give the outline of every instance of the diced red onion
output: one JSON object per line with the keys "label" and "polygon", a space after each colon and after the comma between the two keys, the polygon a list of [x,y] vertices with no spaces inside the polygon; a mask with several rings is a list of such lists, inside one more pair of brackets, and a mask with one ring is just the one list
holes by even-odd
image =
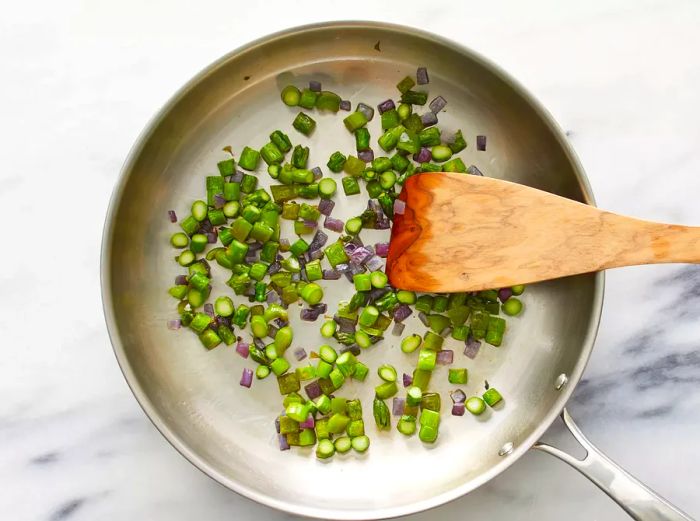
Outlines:
{"label": "diced red onion", "polygon": [[311,169],[314,175],[314,180],[316,181],[320,180],[323,176],[323,174],[322,170],[318,167],[315,167]]}
{"label": "diced red onion", "polygon": [[324,221],[324,227],[333,231],[340,233],[344,230],[344,223],[342,220],[333,218],[329,216],[327,216]]}
{"label": "diced red onion", "polygon": [[304,388],[307,395],[310,400],[313,400],[321,396],[322,392],[318,381],[313,381],[305,386]]}
{"label": "diced red onion", "polygon": [[467,173],[472,175],[483,176],[483,174],[475,165],[471,165],[471,166],[467,168]]}
{"label": "diced red onion", "polygon": [[392,99],[388,99],[378,104],[377,109],[378,107],[379,114],[383,114],[385,112],[396,108],[393,100]]}
{"label": "diced red onion", "polygon": [[358,263],[356,263],[351,260],[348,265],[349,265],[349,272],[353,275],[364,273],[366,270],[364,266]]}
{"label": "diced red onion", "polygon": [[393,208],[394,214],[403,215],[405,211],[406,204],[404,200],[399,199],[395,199],[394,202]]}
{"label": "diced red onion", "polygon": [[275,425],[276,431],[279,435],[280,431],[280,418],[278,415],[275,420]]}
{"label": "diced red onion", "polygon": [[441,96],[438,96],[430,102],[429,107],[430,111],[436,114],[444,109],[447,103],[445,99]]}
{"label": "diced red onion", "polygon": [[391,225],[389,218],[386,215],[382,214],[377,220],[375,225],[375,229],[382,230],[390,229]]}
{"label": "diced red onion", "polygon": [[215,232],[209,232],[206,234],[207,238],[207,242],[210,244],[215,244],[217,241],[217,233]]}
{"label": "diced red onion", "polygon": [[339,349],[341,354],[350,351],[353,355],[358,356],[361,352],[360,348],[357,344],[353,344],[348,346],[343,346]]}
{"label": "diced red onion", "polygon": [[365,115],[367,121],[371,121],[373,118],[374,114],[374,110],[372,107],[367,105],[363,103],[358,103],[356,110],[356,111],[361,112]]}
{"label": "diced red onion", "polygon": [[371,271],[376,271],[382,269],[384,265],[384,261],[379,257],[373,254],[369,259],[365,261],[365,266]]}
{"label": "diced red onion", "polygon": [[299,273],[292,273],[291,278],[292,281],[295,282],[299,282],[301,279],[301,277]]}
{"label": "diced red onion", "polygon": [[335,270],[336,270],[342,274],[347,272],[350,271],[350,267],[349,264],[345,263],[341,263],[336,265]]}
{"label": "diced red onion", "polygon": [[323,279],[326,280],[339,280],[342,275],[340,272],[335,269],[327,269],[323,270]]}
{"label": "diced red onion", "polygon": [[338,325],[338,331],[345,333],[353,333],[355,330],[355,326],[358,319],[352,319],[335,315],[334,320]]}
{"label": "diced red onion", "polygon": [[228,327],[231,327],[231,321],[230,317],[217,316],[216,319],[219,325],[224,325]]}
{"label": "diced red onion", "polygon": [[268,326],[268,336],[272,338],[274,338],[279,329],[278,327],[271,323],[269,323]]}
{"label": "diced red onion", "polygon": [[411,307],[405,304],[401,304],[395,308],[393,314],[393,319],[397,322],[402,322],[411,315],[413,311],[412,311]]}
{"label": "diced red onion", "polygon": [[430,323],[427,316],[424,312],[420,311],[418,315],[419,318],[423,325],[427,327],[430,327]]}
{"label": "diced red onion", "polygon": [[366,149],[368,150],[359,151],[357,154],[358,159],[366,163],[372,162],[374,159],[374,153],[372,149]]}
{"label": "diced red onion", "polygon": [[168,210],[168,214],[170,222],[173,223],[177,222],[177,216],[174,210]]}
{"label": "diced red onion", "polygon": [[434,125],[438,123],[438,119],[435,113],[430,111],[429,111],[422,115],[421,116],[421,121],[424,127],[428,127]]}
{"label": "diced red onion", "polygon": [[302,429],[312,429],[315,427],[315,423],[313,415],[309,414],[309,415],[305,421],[300,423],[299,426]]}
{"label": "diced red onion", "polygon": [[276,291],[269,291],[266,296],[266,301],[269,305],[270,304],[274,303],[279,304],[281,303],[281,299],[279,295]]}
{"label": "diced red onion", "polygon": [[414,161],[419,163],[423,163],[431,161],[432,157],[431,150],[426,147],[421,147],[420,151],[413,156]]}
{"label": "diced red onion", "polygon": [[457,389],[457,390],[450,392],[450,396],[454,404],[455,403],[464,403],[466,400],[466,395],[461,389]]}
{"label": "diced red onion", "polygon": [[487,139],[485,135],[477,135],[476,140],[476,146],[477,150],[481,151],[485,151],[486,149],[486,143]]}
{"label": "diced red onion", "polygon": [[464,353],[468,358],[473,359],[475,358],[481,346],[481,341],[474,339],[470,334],[465,342],[465,346]]}
{"label": "diced red onion", "polygon": [[241,356],[244,358],[248,358],[249,354],[249,344],[241,340],[239,340],[236,346],[236,352]]}
{"label": "diced red onion", "polygon": [[319,316],[327,311],[327,306],[324,302],[313,306],[309,308],[302,309],[300,313],[300,318],[305,321],[316,321]]}
{"label": "diced red onion", "polygon": [[278,440],[280,451],[285,451],[290,449],[290,446],[287,441],[286,435],[280,434],[278,436]]}
{"label": "diced red onion", "polygon": [[317,228],[318,224],[317,221],[309,219],[305,219],[303,222],[306,227],[309,228]]}
{"label": "diced red onion", "polygon": [[208,219],[203,220],[200,224],[199,232],[201,233],[205,233],[213,231],[213,227]]}
{"label": "diced red onion", "polygon": [[452,415],[457,416],[463,416],[465,413],[465,407],[464,403],[454,403],[451,411]]}
{"label": "diced red onion", "polygon": [[242,374],[241,380],[240,381],[240,385],[249,388],[251,387],[253,378],[253,372],[252,370],[248,368],[244,368]]}
{"label": "diced red onion", "polygon": [[244,174],[241,170],[236,170],[236,172],[230,177],[230,181],[235,183],[239,183],[242,181]]}
{"label": "diced red onion", "polygon": [[167,322],[167,325],[168,329],[172,330],[176,330],[180,329],[181,325],[181,320],[179,319],[172,319]]}
{"label": "diced red onion", "polygon": [[401,336],[405,328],[405,324],[404,324],[400,322],[395,322],[393,327],[392,330],[392,335],[397,336]]}
{"label": "diced red onion", "polygon": [[283,319],[284,318],[278,318],[273,321],[273,322],[279,329],[288,325],[288,321]]}
{"label": "diced red onion", "polygon": [[501,302],[505,302],[507,300],[513,295],[513,290],[509,287],[505,287],[498,290],[498,297]]}
{"label": "diced red onion", "polygon": [[184,275],[179,275],[175,277],[175,284],[178,285],[184,285],[188,284],[188,281],[186,276]]}
{"label": "diced red onion", "polygon": [[324,231],[318,230],[315,234],[309,246],[309,250],[317,250],[324,246],[328,240],[328,236]]}
{"label": "diced red onion", "polygon": [[245,258],[245,262],[248,264],[252,264],[256,262],[257,260],[257,252],[250,252],[250,251],[246,254]]}
{"label": "diced red onion", "polygon": [[357,247],[349,254],[351,263],[361,264],[370,258],[372,254],[364,247]]}
{"label": "diced red onion", "polygon": [[417,83],[419,85],[424,85],[429,83],[429,78],[428,74],[427,69],[426,67],[418,67],[416,75]]}
{"label": "diced red onion", "polygon": [[256,337],[253,339],[255,346],[259,349],[264,350],[266,346],[265,347],[265,342],[261,339]]}
{"label": "diced red onion", "polygon": [[394,416],[400,416],[404,414],[405,406],[405,399],[397,397],[394,397],[392,403],[392,412]]}
{"label": "diced red onion", "polygon": [[440,365],[448,365],[453,363],[454,353],[452,350],[442,350],[437,353],[436,363]]}
{"label": "diced red onion", "polygon": [[320,213],[326,216],[330,215],[335,205],[334,201],[330,199],[321,199],[318,205],[318,209]]}
{"label": "diced red onion", "polygon": [[300,361],[307,357],[307,354],[304,348],[300,347],[294,351],[294,355],[297,361]]}
{"label": "diced red onion", "polygon": [[322,88],[322,86],[321,82],[315,80],[311,80],[310,82],[309,80],[309,89],[314,92],[321,92]]}
{"label": "diced red onion", "polygon": [[349,111],[351,110],[351,102],[348,100],[341,100],[340,104],[339,106],[340,110]]}
{"label": "diced red onion", "polygon": [[211,317],[215,316],[214,308],[213,304],[209,303],[205,303],[204,306],[204,313]]}
{"label": "diced red onion", "polygon": [[391,291],[392,290],[388,287],[383,287],[385,288],[374,288],[370,290],[369,295],[369,302],[373,302],[379,299]]}
{"label": "diced red onion", "polygon": [[224,197],[220,194],[215,194],[214,197],[214,207],[217,209],[221,209],[225,205],[226,201]]}
{"label": "diced red onion", "polygon": [[379,257],[386,258],[388,254],[389,248],[389,243],[376,243],[375,246],[375,252]]}
{"label": "diced red onion", "polygon": [[412,375],[403,372],[403,376],[402,380],[403,384],[404,387],[408,387],[412,385],[413,381],[413,379]]}
{"label": "diced red onion", "polygon": [[449,326],[446,326],[440,333],[440,337],[441,335],[444,339],[445,338],[451,334],[453,330],[453,328]]}
{"label": "diced red onion", "polygon": [[280,271],[281,269],[281,265],[279,261],[274,261],[268,268],[268,275],[272,275]]}
{"label": "diced red onion", "polygon": [[315,260],[321,259],[324,257],[324,253],[322,249],[318,249],[314,250],[310,250],[307,254],[308,260],[309,262]]}

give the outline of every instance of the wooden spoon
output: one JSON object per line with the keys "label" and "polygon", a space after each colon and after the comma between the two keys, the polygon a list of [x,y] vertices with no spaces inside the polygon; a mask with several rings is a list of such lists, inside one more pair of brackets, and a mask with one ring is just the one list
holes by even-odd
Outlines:
{"label": "wooden spoon", "polygon": [[677,262],[700,263],[700,228],[649,222],[618,215],[533,188],[501,180],[457,173],[426,173],[408,177],[399,199],[406,203],[404,213],[395,215],[387,262],[387,275],[395,288],[427,292],[459,292],[505,287],[629,265]]}

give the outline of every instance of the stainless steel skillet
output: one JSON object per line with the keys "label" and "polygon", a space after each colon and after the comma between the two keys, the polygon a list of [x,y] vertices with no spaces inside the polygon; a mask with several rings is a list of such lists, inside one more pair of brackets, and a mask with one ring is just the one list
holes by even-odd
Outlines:
{"label": "stainless steel skillet", "polygon": [[[397,81],[421,65],[429,66],[431,95],[442,94],[449,102],[440,124],[451,129],[462,128],[472,141],[462,156],[466,164],[476,164],[486,175],[512,180],[592,204],[593,198],[583,171],[562,133],[548,114],[519,84],[492,64],[453,42],[407,27],[365,22],[338,22],[296,28],[261,39],[231,53],[201,72],[170,100],[144,131],[127,158],[108,212],[102,247],[102,288],[106,320],[118,362],[140,405],[169,442],[198,468],[232,490],[274,508],[310,517],[358,520],[399,516],[434,507],[471,491],[506,469],[532,446],[554,454],[587,475],[637,519],[688,519],[596,451],[580,434],[564,410],[563,418],[589,452],[583,462],[536,442],[563,409],[583,371],[595,339],[603,297],[603,274],[586,275],[533,286],[527,291],[526,313],[510,322],[508,339],[500,349],[485,346],[475,361],[456,357],[471,372],[466,394],[480,392],[486,379],[506,396],[505,406],[483,418],[452,417],[444,410],[439,443],[429,447],[395,432],[375,432],[367,404],[364,409],[372,445],[367,455],[338,457],[324,464],[307,451],[278,452],[273,424],[281,403],[273,380],[256,381],[249,392],[237,386],[242,367],[251,365],[223,346],[207,353],[190,334],[170,332],[164,325],[174,315],[173,302],[164,291],[178,272],[167,239],[176,228],[165,218],[168,208],[184,215],[191,201],[203,192],[204,176],[213,173],[223,147],[262,146],[273,129],[282,128],[298,143],[302,137],[290,128],[295,112],[279,103],[280,86],[316,79],[346,99],[374,104],[394,94]],[[311,163],[323,166],[333,150],[353,150],[353,142],[337,116],[315,115],[319,124],[310,141]],[[397,337],[390,337],[361,355],[371,368],[385,361],[407,371],[416,361],[400,352]],[[322,343],[317,328],[295,324],[296,344],[310,349]],[[357,214],[364,199],[339,197],[335,213],[342,218]],[[343,387],[345,396],[357,395],[369,404],[375,383]],[[351,290],[328,284],[327,300],[330,304]],[[476,152],[472,142],[476,133],[488,135],[488,151]],[[435,376],[436,388],[447,396],[447,377]],[[224,285],[214,287],[214,294],[225,291]],[[378,136],[376,120],[370,130]]]}

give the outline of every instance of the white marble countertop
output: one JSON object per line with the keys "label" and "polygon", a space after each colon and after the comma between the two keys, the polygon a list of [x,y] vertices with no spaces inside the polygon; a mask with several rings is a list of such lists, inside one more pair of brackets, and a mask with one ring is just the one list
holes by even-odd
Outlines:
{"label": "white marble countertop", "polygon": [[[599,205],[618,212],[685,224],[700,224],[700,154],[700,2],[620,1],[565,3],[556,1],[490,2],[322,2],[149,2],[126,0],[119,2],[18,2],[5,6],[0,21],[0,62],[4,73],[0,87],[0,214],[5,232],[0,263],[2,359],[0,368],[0,511],[6,520],[96,520],[287,519],[291,518],[230,493],[193,468],[164,441],[141,411],[122,378],[111,350],[102,315],[98,271],[101,230],[109,196],[129,147],[152,114],[179,86],[205,65],[246,41],[285,27],[333,18],[367,18],[408,24],[441,33],[481,52],[508,70],[536,95],[568,132],[590,177]],[[700,517],[697,470],[700,464],[700,268],[668,265],[619,270],[608,274],[605,307],[597,347],[569,408],[589,438],[618,463],[692,515]],[[452,519],[623,520],[628,518],[615,504],[571,468],[544,454],[530,453],[501,476],[462,499],[412,519]],[[548,432],[547,440],[568,445],[560,424]]]}

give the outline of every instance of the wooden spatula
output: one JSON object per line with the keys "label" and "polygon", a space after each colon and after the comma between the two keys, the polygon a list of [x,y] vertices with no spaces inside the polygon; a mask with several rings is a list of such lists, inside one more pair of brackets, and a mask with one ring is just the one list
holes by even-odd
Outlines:
{"label": "wooden spatula", "polygon": [[526,186],[486,177],[451,173],[426,173],[408,177],[399,199],[405,202],[404,213],[395,215],[387,262],[387,273],[392,286],[402,289],[430,292],[460,292],[505,287],[628,265],[677,262],[700,263],[700,228],[656,223],[625,217]]}

